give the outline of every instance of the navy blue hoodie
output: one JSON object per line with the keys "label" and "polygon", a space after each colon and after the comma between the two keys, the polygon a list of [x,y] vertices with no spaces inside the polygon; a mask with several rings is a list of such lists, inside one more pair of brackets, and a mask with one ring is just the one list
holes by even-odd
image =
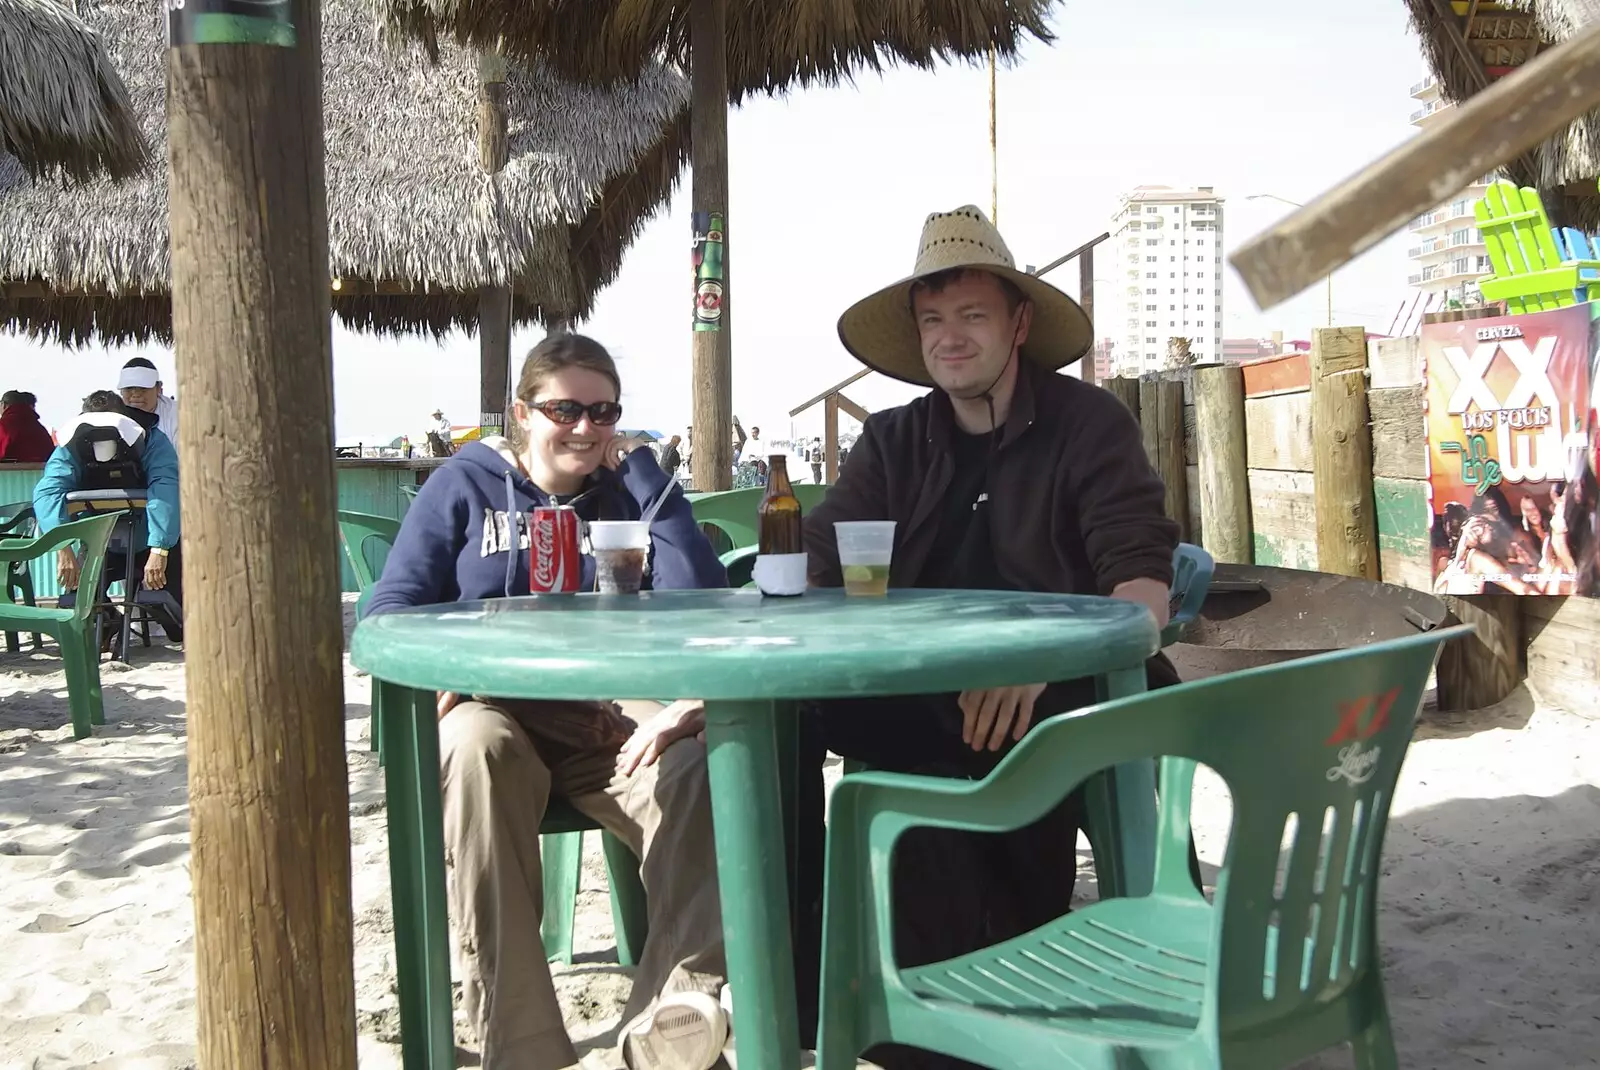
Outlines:
{"label": "navy blue hoodie", "polygon": [[[492,445],[474,441],[431,474],[412,503],[365,611],[366,616],[409,607],[529,594],[529,540],[527,524],[532,507],[550,504],[550,498]],[[659,466],[650,448],[639,448],[630,453],[616,473],[602,467],[590,476],[574,505],[582,519],[640,519],[644,506],[673,486],[651,525],[652,542],[645,585],[658,590],[726,587],[726,571],[694,519],[689,502]],[[593,590],[595,573],[593,557],[584,553],[580,590]],[[513,527],[516,552],[507,554]]]}

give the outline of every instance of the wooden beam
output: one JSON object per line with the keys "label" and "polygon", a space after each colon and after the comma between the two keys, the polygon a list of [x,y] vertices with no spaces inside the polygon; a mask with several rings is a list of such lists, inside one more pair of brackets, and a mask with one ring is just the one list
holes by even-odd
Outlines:
{"label": "wooden beam", "polygon": [[254,16],[219,32],[232,40],[179,40],[184,13],[171,6],[174,44],[167,51],[166,81],[173,320],[181,430],[184,567],[189,808],[194,915],[198,1065],[235,1070],[299,1067],[352,1070],[356,1067],[349,806],[345,740],[336,484],[332,450],[334,423],[319,0],[292,0],[279,15]]}
{"label": "wooden beam", "polygon": [[1435,13],[1440,22],[1443,33],[1464,64],[1478,92],[1486,89],[1490,83],[1481,58],[1473,49],[1449,0],[1432,0]]}
{"label": "wooden beam", "polygon": [[838,408],[864,424],[870,414],[866,409],[849,399],[840,392],[833,395]]}
{"label": "wooden beam", "polygon": [[[1094,315],[1094,249],[1092,245],[1083,251],[1079,261],[1080,275],[1080,304],[1092,326]],[[1092,340],[1089,352],[1081,359],[1085,362],[1080,371],[1082,381],[1092,384],[1096,382],[1097,372],[1095,365],[1095,350]]]}
{"label": "wooden beam", "polygon": [[1249,241],[1229,258],[1261,309],[1272,307],[1320,281],[1404,226],[1411,219],[1559,132],[1575,119],[1600,106],[1600,25],[1594,25],[1536,58],[1445,115],[1443,119],[1266,232]]}
{"label": "wooden beam", "polygon": [[[509,405],[513,309],[513,296],[510,286],[488,286],[480,289],[478,297],[478,337],[480,349],[479,385],[480,389],[479,425],[485,435],[497,435],[503,432]],[[486,174],[495,175],[505,167],[509,154],[506,75],[507,69],[504,57],[494,52],[480,52],[478,56],[479,83],[478,94],[478,141],[480,164]]]}
{"label": "wooden beam", "polygon": [[836,384],[797,407],[790,410],[789,415],[793,417],[821,402],[831,395],[837,394],[844,388],[856,382],[872,372],[870,368],[863,368],[846,379]]}
{"label": "wooden beam", "polygon": [[692,456],[692,478],[695,489],[704,492],[727,490],[732,486],[732,373],[730,324],[731,224],[728,199],[728,161],[727,0],[690,0],[688,16],[691,57],[691,208],[696,218],[720,217],[722,226],[720,311],[714,323],[694,322],[691,336],[692,426],[700,432]]}
{"label": "wooden beam", "polygon": [[1106,232],[1060,257],[1041,268],[1036,269],[1031,273],[1038,278],[1061,266],[1076,257],[1092,249],[1099,244],[1109,239],[1110,233]]}
{"label": "wooden beam", "polygon": [[1143,444],[1149,461],[1163,481],[1165,492],[1164,504],[1167,516],[1179,526],[1180,540],[1187,540],[1190,526],[1187,496],[1183,388],[1182,382],[1151,378],[1138,381]]}
{"label": "wooden beam", "polygon": [[824,420],[825,482],[831,485],[837,482],[839,465],[839,440],[838,425],[839,395],[835,394],[827,397],[824,403],[825,409]]}

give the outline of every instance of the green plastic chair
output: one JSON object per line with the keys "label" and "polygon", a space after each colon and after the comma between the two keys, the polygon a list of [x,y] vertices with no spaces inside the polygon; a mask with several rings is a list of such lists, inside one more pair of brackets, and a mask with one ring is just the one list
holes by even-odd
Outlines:
{"label": "green plastic chair", "polygon": [[[9,632],[26,631],[51,635],[59,646],[67,680],[74,739],[89,737],[93,726],[105,723],[99,668],[99,642],[95,626],[95,598],[81,598],[69,609],[39,607],[34,605],[0,602],[0,629]],[[0,539],[0,564],[8,566],[30,563],[77,541],[80,548],[79,591],[98,591],[108,545],[115,523],[127,514],[119,512],[99,515],[61,525],[49,532],[26,539]]]}
{"label": "green plastic chair", "polygon": [[[635,965],[647,934],[646,898],[639,874],[639,863],[626,844],[560,799],[552,799],[541,827],[541,858],[544,875],[542,939],[548,959],[571,964],[576,900],[581,880],[583,835],[585,831],[602,830],[602,846],[606,858],[619,963],[625,966]],[[338,516],[341,542],[362,593],[357,613],[379,577],[402,524],[399,520],[340,509]],[[373,692],[372,747],[382,761],[382,718],[377,707],[379,694]]]}
{"label": "green plastic chair", "polygon": [[[34,507],[31,500],[0,505],[0,539],[30,539],[36,532]],[[3,578],[5,599],[16,604],[33,607],[37,605],[32,575],[26,563],[14,562],[7,565]],[[15,632],[5,632],[6,651],[14,653],[20,649],[19,634]],[[35,650],[42,648],[42,636],[38,633],[32,633],[32,645]]]}
{"label": "green plastic chair", "polygon": [[[843,779],[830,800],[818,1070],[844,1070],[872,1045],[897,1041],[997,1068],[1277,1070],[1334,1045],[1351,1042],[1359,1070],[1393,1070],[1397,1062],[1380,975],[1376,925],[1381,847],[1394,787],[1439,646],[1472,630],[1463,626],[1219,677],[1109,703],[1044,721],[981,783],[867,772]],[[925,826],[997,833],[1030,824],[1096,771],[1152,755],[1162,756],[1162,797],[1154,890],[1147,896],[1102,901],[993,947],[931,965],[901,969],[892,960],[893,909],[889,893],[890,851],[905,830]],[[1228,783],[1235,815],[1213,905],[1195,889],[1186,863],[1195,762],[1205,762]]]}
{"label": "green plastic chair", "polygon": [[[697,524],[716,528],[728,545],[722,549],[737,549],[754,546],[758,543],[757,511],[765,491],[759,487],[694,495],[689,498]],[[825,500],[830,485],[796,484],[793,489],[804,514]]]}
{"label": "green plastic chair", "polygon": [[1474,204],[1474,212],[1494,273],[1479,280],[1478,287],[1486,300],[1506,302],[1509,313],[1522,314],[1570,306],[1587,300],[1586,281],[1593,281],[1600,270],[1600,260],[1564,256],[1537,189],[1520,187],[1501,179],[1490,184],[1483,197]]}

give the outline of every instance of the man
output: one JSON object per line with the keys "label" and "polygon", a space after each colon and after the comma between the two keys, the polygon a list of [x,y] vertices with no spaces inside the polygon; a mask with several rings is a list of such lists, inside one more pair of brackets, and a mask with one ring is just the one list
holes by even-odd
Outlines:
{"label": "man", "polygon": [[814,483],[822,484],[824,476],[823,471],[825,457],[825,452],[820,437],[814,437],[807,451],[807,458],[811,466]]}
{"label": "man", "polygon": [[439,408],[431,414],[433,423],[426,433],[430,456],[435,457],[448,457],[454,453],[452,425]]}
{"label": "man", "polygon": [[31,392],[12,390],[0,397],[0,461],[7,462],[41,463],[47,460],[55,446],[50,433],[39,420],[36,410],[36,397]]}
{"label": "man", "polygon": [[[67,441],[53,451],[33,492],[36,520],[42,534],[72,520],[67,507],[67,494],[80,490],[142,486],[146,491],[147,506],[133,515],[134,565],[147,591],[168,591],[178,607],[182,602],[178,460],[174,448],[159,427],[144,428],[114,392],[102,390],[89,395]],[[63,591],[77,591],[80,563],[70,546],[58,550],[58,580]],[[182,643],[182,621],[167,605],[151,605],[151,612],[173,643]],[[101,587],[125,578],[125,559],[116,554],[108,556]],[[143,480],[130,484],[116,477],[115,471],[136,467]],[[120,617],[118,613],[105,633],[105,641],[120,640]],[[120,450],[107,438],[121,441],[125,448]],[[103,473],[95,458],[107,464]]]}
{"label": "man", "polygon": [[[839,335],[847,350],[872,369],[934,391],[910,404],[870,416],[834,489],[804,520],[810,579],[815,587],[843,584],[833,526],[844,519],[897,521],[890,586],[1013,590],[1108,595],[1146,606],[1159,626],[1166,622],[1177,526],[1164,515],[1164,486],[1147,461],[1136,421],[1112,394],[1055,372],[1082,357],[1093,344],[1093,325],[1075,301],[1041,280],[1017,270],[1002,238],[980,210],[971,206],[928,217],[913,275],[855,304],[840,317]],[[1018,934],[1065,913],[1070,904],[1082,800],[1077,793],[1035,825],[1001,837],[918,830],[905,836],[895,858],[897,958],[907,965],[939,961]],[[823,748],[881,769],[968,778],[985,776],[1037,719],[1094,702],[1093,682],[1039,683],[963,693],[827,702],[812,719],[806,750],[819,767]],[[820,879],[820,779],[807,772],[812,820],[802,838],[807,876]],[[941,1057],[892,1050],[867,1056],[884,1067],[953,1065]],[[799,952],[802,991],[813,991],[816,947],[808,938]],[[821,892],[814,878],[800,928],[815,924]],[[1153,660],[1153,684],[1176,680],[1164,658]]]}
{"label": "man", "polygon": [[175,399],[164,394],[164,388],[154,364],[146,358],[132,358],[123,366],[118,385],[122,402],[131,408],[156,416],[155,425],[161,430],[175,452],[178,447],[178,409]]}
{"label": "man", "polygon": [[680,449],[681,437],[673,434],[663,449],[661,459],[661,466],[664,472],[669,476],[676,479],[677,473],[683,462],[683,458]]}

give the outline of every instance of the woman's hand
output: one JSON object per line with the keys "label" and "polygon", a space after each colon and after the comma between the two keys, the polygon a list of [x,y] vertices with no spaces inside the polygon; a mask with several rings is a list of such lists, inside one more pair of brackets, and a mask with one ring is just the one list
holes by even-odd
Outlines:
{"label": "woman's hand", "polygon": [[461,696],[455,692],[436,692],[436,702],[437,716],[440,721],[456,706],[461,702]]}
{"label": "woman's hand", "polygon": [[704,737],[704,704],[698,700],[679,700],[668,705],[638,728],[622,747],[617,758],[617,772],[625,776],[630,775],[640,768],[654,764],[667,747],[680,740],[692,736]]}
{"label": "woman's hand", "polygon": [[645,444],[643,439],[632,437],[614,437],[606,444],[603,462],[604,466],[614,471],[618,470],[627,457],[629,453]]}

